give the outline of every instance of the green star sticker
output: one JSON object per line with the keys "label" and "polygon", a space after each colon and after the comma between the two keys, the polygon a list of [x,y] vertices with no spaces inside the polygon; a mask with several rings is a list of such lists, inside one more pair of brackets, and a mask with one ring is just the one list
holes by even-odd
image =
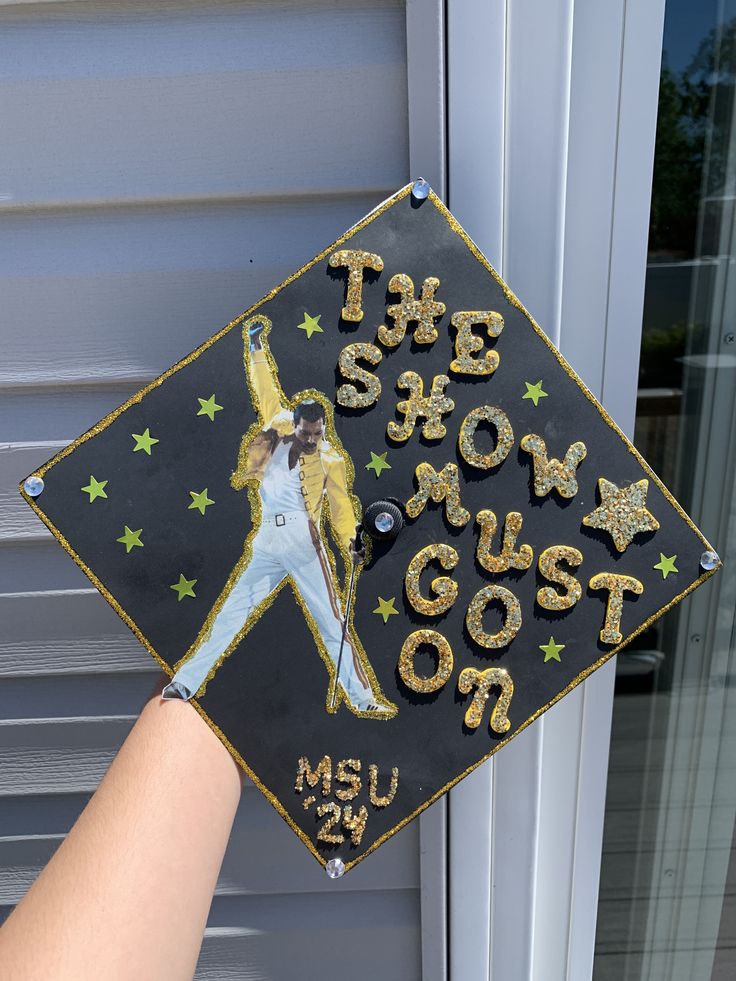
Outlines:
{"label": "green star sticker", "polygon": [[386,624],[390,615],[399,615],[399,611],[394,608],[395,597],[392,597],[386,600],[379,596],[378,599],[378,607],[372,611],[375,614],[381,615],[383,618],[384,624]]}
{"label": "green star sticker", "polygon": [[387,453],[388,452],[378,455],[371,451],[371,461],[366,465],[365,469],[374,470],[377,479],[384,469],[391,469],[391,465],[386,461]]}
{"label": "green star sticker", "polygon": [[531,399],[533,402],[535,407],[537,407],[540,399],[548,396],[548,393],[544,392],[542,388],[542,380],[540,379],[537,383],[533,385],[529,382],[525,382],[527,390],[521,399]]}
{"label": "green star sticker", "polygon": [[197,413],[197,416],[207,416],[212,421],[214,421],[215,412],[223,410],[222,406],[216,403],[214,394],[208,399],[197,398],[200,404],[200,409]]}
{"label": "green star sticker", "polygon": [[675,565],[677,555],[675,554],[669,558],[662,553],[660,553],[660,561],[652,567],[655,569],[661,571],[663,580],[671,573],[676,573],[679,571]]}
{"label": "green star sticker", "polygon": [[99,481],[92,475],[90,475],[90,483],[86,486],[81,488],[82,491],[88,493],[90,503],[99,497],[107,499],[107,495],[104,489],[109,480]]}
{"label": "green star sticker", "polygon": [[127,526],[125,526],[125,534],[115,541],[122,543],[126,546],[126,552],[129,554],[133,547],[144,547],[140,537],[142,530],[133,531]]}
{"label": "green star sticker", "polygon": [[305,312],[304,317],[304,321],[297,328],[305,330],[308,339],[311,339],[312,334],[316,332],[324,332],[322,327],[318,324],[322,314],[313,317]]}
{"label": "green star sticker", "polygon": [[179,603],[186,596],[196,597],[193,587],[197,583],[198,579],[188,580],[180,572],[179,582],[170,586],[171,589],[177,592]]}
{"label": "green star sticker", "polygon": [[143,450],[147,455],[151,456],[151,447],[159,442],[158,439],[151,437],[149,428],[146,428],[143,434],[131,434],[136,442],[133,452]]}
{"label": "green star sticker", "polygon": [[188,507],[188,509],[198,509],[203,516],[207,507],[208,506],[214,504],[214,500],[208,498],[208,489],[206,488],[201,492],[197,493],[192,491],[189,492],[192,499],[192,501]]}
{"label": "green star sticker", "polygon": [[560,653],[567,645],[556,644],[552,635],[546,645],[539,645],[539,649],[545,654],[544,663],[552,659],[561,663]]}

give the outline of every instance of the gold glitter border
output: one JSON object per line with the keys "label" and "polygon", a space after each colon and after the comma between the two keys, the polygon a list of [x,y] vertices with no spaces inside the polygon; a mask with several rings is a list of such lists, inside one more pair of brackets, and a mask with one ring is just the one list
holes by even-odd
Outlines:
{"label": "gold glitter border", "polygon": [[[305,272],[411,192],[413,183],[409,183],[389,198],[320,253],[188,355],[135,394],[31,474],[41,477],[84,442],[103,431],[130,406],[141,402],[144,396],[195,359],[222,337]],[[605,421],[620,437],[629,451],[708,550],[713,548],[663,483],[556,348],[513,292],[504,282],[481,251],[434,192],[430,190],[428,199],[501,288],[508,302],[521,311],[537,334],[542,339],[565,372],[577,385]],[[508,737],[450,781],[395,826],[379,838],[360,856],[344,865],[348,872],[479,766],[491,757],[612,657],[637,636],[721,568],[720,562],[715,568],[704,573],[668,603],[651,616],[617,646],[605,654],[573,679],[564,689],[527,719]],[[26,492],[21,482],[20,493],[53,535],[165,672],[172,677],[172,671],[128,614],[76,552],[60,531]],[[276,796],[266,786],[196,701],[192,700],[192,705],[267,799],[322,866],[326,866],[328,859],[321,855],[309,837],[294,821]]]}

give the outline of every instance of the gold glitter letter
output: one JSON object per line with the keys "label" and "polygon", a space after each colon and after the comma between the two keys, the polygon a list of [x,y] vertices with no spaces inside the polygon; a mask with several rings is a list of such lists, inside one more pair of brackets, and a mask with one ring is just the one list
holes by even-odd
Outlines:
{"label": "gold glitter letter", "polygon": [[[401,679],[407,687],[414,691],[422,694],[435,692],[442,688],[449,678],[452,672],[454,660],[450,645],[443,635],[434,630],[426,629],[420,629],[409,635],[402,646],[398,662],[398,671]],[[438,659],[437,670],[433,676],[425,678],[416,675],[414,667],[414,657],[419,646],[424,644],[433,646],[437,649]]]}
{"label": "gold glitter letter", "polygon": [[344,807],[343,825],[351,834],[351,841],[353,845],[359,845],[361,841],[366,825],[368,817],[368,812],[365,806],[361,805],[357,813],[353,816],[352,806],[348,804]]}
{"label": "gold glitter letter", "polygon": [[569,447],[562,462],[556,459],[549,460],[544,439],[534,434],[528,434],[521,439],[520,448],[533,456],[534,488],[536,496],[545,497],[554,487],[563,498],[573,498],[578,490],[576,470],[587,454],[586,445],[578,440]]}
{"label": "gold glitter letter", "polygon": [[539,605],[548,610],[561,611],[569,609],[577,603],[582,595],[582,587],[577,579],[559,567],[558,563],[563,561],[576,569],[582,562],[583,558],[581,551],[569,546],[557,545],[545,549],[539,557],[538,564],[539,571],[548,581],[561,585],[568,591],[561,596],[553,587],[543,587],[538,590],[536,598]]}
{"label": "gold glitter letter", "polygon": [[476,559],[483,568],[492,573],[504,572],[511,568],[522,570],[528,569],[533,560],[533,549],[527,544],[522,544],[518,552],[514,551],[518,534],[521,530],[523,522],[521,514],[517,512],[511,512],[506,515],[502,548],[499,556],[492,556],[492,542],[497,526],[496,516],[492,510],[481,510],[476,517],[476,522],[482,527],[476,553]]}
{"label": "gold glitter letter", "polygon": [[[504,587],[495,584],[482,587],[471,601],[466,614],[466,625],[473,640],[484,648],[495,649],[508,645],[518,633],[522,623],[521,605],[515,595]],[[496,634],[488,634],[483,630],[482,621],[483,615],[488,604],[494,601],[501,602],[505,608],[504,626]]]}
{"label": "gold glitter letter", "polygon": [[343,348],[338,359],[338,365],[341,373],[347,380],[358,381],[365,386],[366,392],[361,392],[353,385],[341,385],[337,391],[337,402],[341,405],[354,408],[364,408],[375,404],[378,400],[381,393],[381,383],[377,376],[356,364],[358,358],[368,361],[371,365],[376,365],[382,360],[382,353],[375,345],[368,343],[352,343]]}
{"label": "gold glitter letter", "polygon": [[458,687],[461,693],[468,694],[476,686],[476,691],[465,715],[464,721],[467,728],[476,729],[481,722],[491,686],[501,685],[501,694],[490,716],[490,728],[499,735],[508,731],[511,725],[507,715],[514,688],[513,680],[504,668],[490,668],[483,671],[473,668],[466,668],[459,674]]}
{"label": "gold glitter letter", "polygon": [[623,637],[619,629],[622,613],[624,591],[642,595],[644,588],[642,583],[633,577],[611,573],[601,573],[592,577],[589,583],[590,589],[597,590],[604,589],[609,591],[603,628],[599,635],[602,643],[613,645],[620,643]]}
{"label": "gold glitter letter", "polygon": [[448,463],[438,475],[430,463],[421,463],[416,467],[415,476],[418,484],[417,491],[405,506],[407,515],[412,518],[418,517],[424,509],[430,496],[434,502],[438,503],[444,499],[448,523],[456,527],[464,527],[470,519],[470,513],[461,504],[457,464]]}
{"label": "gold glitter letter", "polygon": [[374,807],[381,808],[389,805],[393,800],[397,791],[399,776],[399,771],[397,767],[392,768],[390,787],[388,795],[381,797],[377,796],[378,784],[378,768],[376,764],[370,764],[369,769],[369,798],[371,803]]}
{"label": "gold glitter letter", "polygon": [[386,347],[395,347],[403,340],[408,324],[414,322],[418,324],[414,334],[414,340],[421,344],[432,344],[438,336],[434,323],[434,318],[442,316],[445,311],[445,304],[434,300],[434,295],[440,284],[436,277],[429,277],[424,280],[420,300],[415,299],[413,281],[409,276],[401,273],[392,277],[388,285],[389,292],[401,293],[401,302],[387,306],[387,314],[394,319],[394,327],[390,329],[383,325],[378,327],[378,338]]}
{"label": "gold glitter letter", "polygon": [[[508,455],[514,443],[514,436],[512,427],[506,414],[499,408],[485,405],[471,410],[465,418],[461,426],[459,436],[459,448],[463,459],[472,466],[481,469],[489,469],[502,463]],[[474,441],[475,432],[478,424],[483,421],[491,422],[497,430],[497,436],[496,447],[492,453],[482,454],[477,451]]]}
{"label": "gold glitter letter", "polygon": [[453,314],[451,320],[452,325],[457,328],[458,332],[455,343],[455,358],[449,365],[450,370],[460,373],[475,375],[491,375],[498,367],[501,358],[496,351],[487,350],[484,359],[477,359],[472,356],[483,349],[483,339],[472,332],[472,326],[484,325],[489,337],[498,337],[503,329],[504,323],[502,316],[494,311],[461,311]]}
{"label": "gold glitter letter", "polygon": [[329,259],[329,265],[334,268],[347,267],[349,271],[346,302],[340,314],[345,321],[358,323],[362,321],[364,314],[361,307],[363,278],[363,269],[368,268],[380,273],[384,266],[382,258],[378,254],[357,250],[341,250],[332,254]]}
{"label": "gold glitter letter", "polygon": [[432,544],[422,548],[411,561],[407,570],[405,581],[406,594],[412,606],[417,612],[430,616],[439,616],[451,608],[458,594],[458,584],[447,577],[436,577],[431,584],[431,589],[437,595],[436,599],[425,598],[420,592],[420,576],[431,561],[438,560],[444,570],[453,570],[459,562],[459,554],[453,547],[445,544]]}
{"label": "gold glitter letter", "polygon": [[454,401],[443,394],[444,390],[450,379],[445,375],[438,375],[433,379],[430,395],[425,397],[422,377],[412,371],[404,371],[397,380],[397,388],[406,389],[410,392],[409,399],[398,403],[397,410],[406,416],[401,426],[392,420],[387,425],[388,436],[397,441],[404,442],[409,438],[414,430],[418,417],[423,417],[427,420],[422,427],[422,434],[429,439],[440,439],[446,435],[446,428],[441,422],[442,413],[450,413],[454,408]]}
{"label": "gold glitter letter", "polygon": [[344,837],[341,833],[334,834],[330,833],[330,829],[335,828],[340,822],[342,814],[341,807],[332,801],[328,803],[320,804],[317,809],[317,816],[322,817],[327,814],[332,815],[317,832],[317,838],[322,841],[332,844],[339,844],[344,841]]}
{"label": "gold glitter letter", "polygon": [[298,793],[302,793],[305,777],[309,787],[314,788],[322,778],[322,792],[323,796],[329,796],[331,788],[332,770],[330,756],[324,756],[321,760],[316,769],[313,771],[307,758],[303,757],[299,760],[295,785],[295,789]]}
{"label": "gold glitter letter", "polygon": [[361,761],[354,759],[340,760],[336,767],[335,779],[336,783],[345,783],[351,785],[347,788],[336,789],[335,795],[339,800],[348,801],[354,799],[361,790],[361,780],[358,774],[361,769]]}

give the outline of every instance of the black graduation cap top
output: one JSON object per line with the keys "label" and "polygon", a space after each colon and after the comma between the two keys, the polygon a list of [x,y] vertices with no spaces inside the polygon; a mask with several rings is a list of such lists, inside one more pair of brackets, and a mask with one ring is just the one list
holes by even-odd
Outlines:
{"label": "black graduation cap top", "polygon": [[[409,184],[225,328],[122,405],[30,477],[22,490],[27,501],[194,706],[310,850],[334,875],[352,866],[508,741],[718,568],[712,548],[435,195]],[[361,518],[368,534],[355,536]]]}

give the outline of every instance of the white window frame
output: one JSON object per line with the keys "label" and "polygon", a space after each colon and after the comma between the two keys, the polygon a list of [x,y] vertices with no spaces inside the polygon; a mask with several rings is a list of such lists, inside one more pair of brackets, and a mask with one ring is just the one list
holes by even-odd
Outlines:
{"label": "white window frame", "polygon": [[[411,177],[426,177],[625,432],[632,434],[634,421],[665,0],[407,0],[407,29]],[[580,981],[592,975],[615,662],[611,661],[449,794],[421,817],[423,981]]]}

